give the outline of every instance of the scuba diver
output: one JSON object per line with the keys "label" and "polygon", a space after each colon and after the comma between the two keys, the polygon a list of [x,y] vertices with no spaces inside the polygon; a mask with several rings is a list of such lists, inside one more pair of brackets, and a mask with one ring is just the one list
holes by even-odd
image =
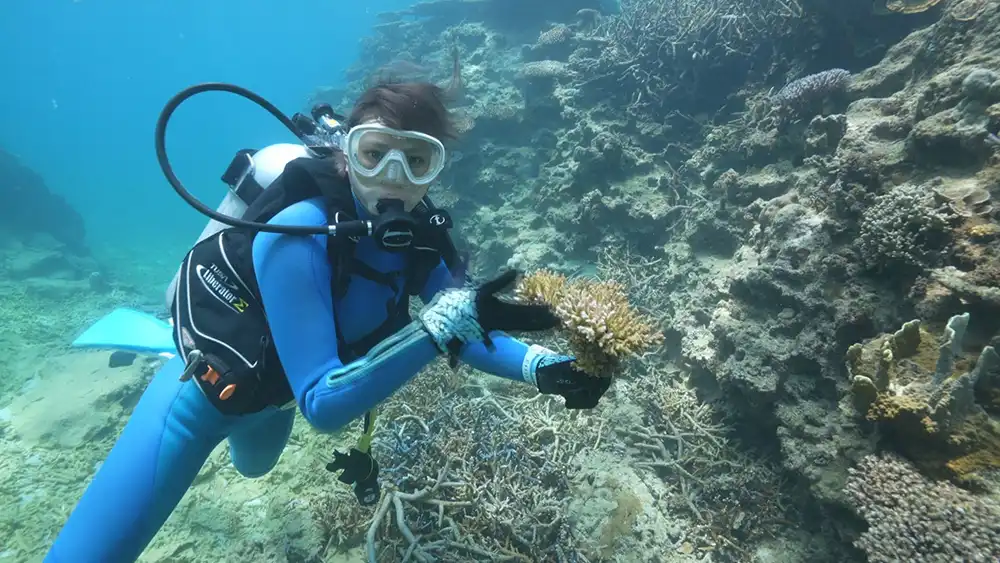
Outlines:
{"label": "scuba diver", "polygon": [[[497,295],[514,281],[518,272],[510,270],[478,285],[470,281],[448,233],[451,218],[432,204],[426,194],[445,166],[445,142],[456,137],[445,102],[449,90],[430,83],[384,81],[364,91],[345,120],[324,105],[313,109],[314,121],[297,114],[294,121],[251,92],[226,84],[197,85],[175,96],[161,114],[156,133],[159,161],[169,182],[188,203],[213,219],[184,259],[170,288],[171,324],[161,321],[168,343],[132,349],[170,357],[154,375],[118,439],[49,550],[45,562],[104,563],[136,561],[184,495],[213,449],[227,439],[232,464],[243,477],[261,477],[275,467],[291,433],[296,406],[312,427],[325,434],[339,431],[355,419],[364,420],[362,437],[348,453],[337,452],[326,470],[341,473],[338,480],[352,486],[360,504],[379,502],[378,465],[369,451],[377,407],[441,354],[496,376],[535,386],[541,393],[562,395],[568,409],[594,408],[608,387],[610,378],[588,376],[575,367],[575,358],[522,342],[506,332],[548,330],[559,322],[547,306],[512,302]],[[283,144],[238,152],[223,179],[232,189],[218,210],[206,207],[183,188],[170,167],[164,147],[166,122],[185,98],[208,89],[228,91],[255,100],[297,134],[304,144]],[[410,296],[419,296],[426,305],[414,320],[408,311]],[[145,328],[135,325],[124,338],[140,339]],[[106,332],[91,345],[113,347]]]}

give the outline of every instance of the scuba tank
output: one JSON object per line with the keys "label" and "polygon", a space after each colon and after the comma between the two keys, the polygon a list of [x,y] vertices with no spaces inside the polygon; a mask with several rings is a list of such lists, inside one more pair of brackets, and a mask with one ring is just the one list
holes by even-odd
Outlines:
{"label": "scuba tank", "polygon": [[[395,209],[388,209],[375,218],[338,221],[325,225],[275,225],[245,220],[243,216],[249,207],[284,170],[288,163],[299,158],[326,158],[340,150],[340,145],[347,132],[343,123],[347,120],[333,111],[329,104],[316,104],[311,111],[312,117],[297,113],[290,119],[271,103],[250,90],[227,83],[203,83],[183,90],[170,99],[159,115],[154,136],[158,162],[168,182],[181,198],[193,208],[211,219],[198,238],[197,244],[231,226],[255,231],[299,235],[323,235],[334,238],[374,237],[382,247],[399,246],[398,241],[391,240],[394,235],[410,233],[411,239],[415,223],[411,215]],[[171,116],[183,101],[205,91],[222,91],[236,94],[255,103],[269,112],[300,140],[301,144],[275,144],[259,150],[245,149],[238,151],[223,175],[221,180],[229,186],[229,191],[215,211],[201,202],[188,191],[174,173],[166,151],[166,129]],[[425,196],[419,206],[425,214],[427,224],[442,232],[438,242],[447,266],[452,272],[460,272],[459,278],[464,279],[466,263],[459,255],[446,231],[451,228],[451,219]],[[173,296],[180,276],[176,273],[165,294],[168,309],[172,308]]]}
{"label": "scuba tank", "polygon": [[[312,108],[312,118],[299,113],[293,115],[291,122],[297,127],[302,144],[288,143],[273,144],[259,150],[244,149],[237,152],[220,179],[230,188],[214,211],[227,217],[242,219],[249,206],[283,171],[287,163],[298,158],[315,158],[318,151],[328,151],[340,148],[340,142],[347,133],[343,123],[347,119],[334,112],[329,104],[319,103]],[[211,217],[194,243],[198,243],[230,226]],[[171,308],[180,274],[179,268],[168,285],[165,295],[167,310]]]}

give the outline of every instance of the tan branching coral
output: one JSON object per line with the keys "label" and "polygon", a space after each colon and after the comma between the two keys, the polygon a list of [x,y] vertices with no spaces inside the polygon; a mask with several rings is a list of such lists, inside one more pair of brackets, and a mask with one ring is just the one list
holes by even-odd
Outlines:
{"label": "tan branching coral", "polygon": [[585,278],[569,280],[564,276],[544,269],[524,276],[515,291],[518,298],[528,302],[545,303],[552,307],[562,322],[561,328],[566,334],[571,349],[581,369],[594,376],[612,376],[618,369],[622,360],[662,341],[663,336],[647,318],[630,305],[624,287],[616,281],[597,281]]}
{"label": "tan branching coral", "polygon": [[566,276],[542,269],[525,276],[520,280],[515,291],[518,298],[533,303],[557,304],[562,300],[567,283]]}

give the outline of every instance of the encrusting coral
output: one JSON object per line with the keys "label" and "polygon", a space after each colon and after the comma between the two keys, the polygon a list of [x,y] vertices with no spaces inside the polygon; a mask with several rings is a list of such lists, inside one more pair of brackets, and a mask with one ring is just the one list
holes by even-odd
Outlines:
{"label": "encrusting coral", "polygon": [[922,465],[934,469],[945,469],[953,476],[964,481],[974,479],[973,471],[1000,466],[1000,434],[976,400],[977,383],[985,381],[1000,368],[1000,357],[992,346],[984,346],[974,365],[961,356],[961,346],[970,318],[969,313],[950,317],[942,337],[936,337],[921,326],[919,319],[908,322],[893,334],[884,334],[865,343],[852,345],[847,351],[847,366],[851,378],[853,406],[870,421],[878,422],[883,433],[891,435],[896,446]]}
{"label": "encrusting coral", "polygon": [[551,306],[561,321],[561,328],[567,335],[570,347],[580,368],[588,374],[596,376],[610,376],[617,372],[623,359],[661,342],[664,335],[653,326],[652,322],[631,306],[622,285],[614,281],[598,281],[584,278],[569,280],[563,275],[543,269],[523,276],[515,291],[517,298],[531,303],[544,303]]}

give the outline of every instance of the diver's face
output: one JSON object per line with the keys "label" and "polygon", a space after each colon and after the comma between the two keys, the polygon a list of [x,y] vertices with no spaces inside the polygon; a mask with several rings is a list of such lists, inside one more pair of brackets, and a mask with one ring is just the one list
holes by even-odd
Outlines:
{"label": "diver's face", "polygon": [[[370,131],[360,136],[356,144],[349,148],[353,153],[353,157],[359,167],[373,171],[381,165],[382,169],[373,176],[362,176],[349,166],[350,178],[355,195],[368,211],[373,214],[378,214],[376,207],[380,200],[389,199],[402,201],[405,211],[411,211],[429,191],[430,183],[416,184],[411,181],[410,177],[420,178],[428,174],[433,165],[435,156],[435,147],[424,141],[405,137],[386,132]],[[409,167],[409,175],[404,167]]]}

